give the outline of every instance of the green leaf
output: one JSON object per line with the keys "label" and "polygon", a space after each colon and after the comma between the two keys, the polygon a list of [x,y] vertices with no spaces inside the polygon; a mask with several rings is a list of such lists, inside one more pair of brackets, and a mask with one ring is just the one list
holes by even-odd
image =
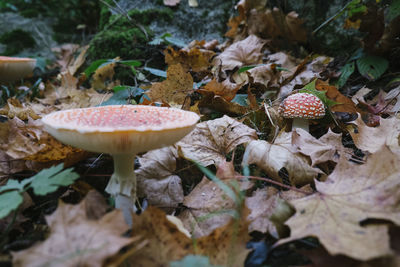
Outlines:
{"label": "green leaf", "polygon": [[4,218],[5,217],[12,211],[17,209],[23,201],[23,198],[20,192],[13,190],[15,191],[11,191],[0,194],[0,219]]}
{"label": "green leaf", "polygon": [[41,171],[31,178],[34,179],[30,185],[31,188],[33,188],[33,192],[37,195],[45,195],[52,192],[56,191],[59,187],[63,186],[67,186],[73,183],[79,176],[77,173],[73,172],[71,168],[63,170],[63,163],[52,167]]}
{"label": "green leaf", "polygon": [[307,93],[312,94],[319,98],[324,104],[328,109],[332,106],[339,104],[341,104],[340,103],[333,101],[326,97],[326,92],[324,91],[317,90],[315,86],[316,82],[317,79],[314,79],[313,81],[303,87],[304,88],[298,91],[301,93]]}
{"label": "green leaf", "polygon": [[253,65],[245,66],[241,67],[238,71],[239,74],[246,71],[256,67],[261,65],[259,64],[257,65]]}
{"label": "green leaf", "polygon": [[120,63],[124,65],[135,67],[141,66],[141,62],[136,60],[125,60],[117,62]]}
{"label": "green leaf", "polygon": [[168,36],[166,36],[165,39],[168,43],[176,46],[182,48],[186,46],[186,43],[183,41],[177,38],[172,37]]}
{"label": "green leaf", "polygon": [[33,180],[32,178],[27,178],[29,179],[25,179],[20,182],[16,180],[10,179],[8,180],[6,185],[0,187],[0,193],[3,192],[11,190],[16,190],[22,192],[25,190],[25,186]]}
{"label": "green leaf", "polygon": [[219,267],[211,264],[208,257],[204,256],[196,255],[187,255],[182,259],[178,261],[176,261],[170,262],[170,267]]}
{"label": "green leaf", "polygon": [[166,71],[161,70],[153,68],[148,67],[144,67],[144,70],[148,71],[152,74],[156,76],[163,77],[163,78],[167,78],[167,76]]}
{"label": "green leaf", "polygon": [[105,59],[101,59],[93,62],[91,64],[88,68],[86,68],[84,72],[86,76],[87,77],[88,77],[93,73],[101,66],[106,63],[110,64],[112,61],[113,60]]}
{"label": "green leaf", "polygon": [[389,21],[393,20],[395,18],[400,15],[400,0],[393,0],[389,7],[388,17],[387,17]]}
{"label": "green leaf", "polygon": [[247,100],[248,96],[247,94],[236,94],[234,98],[230,101],[233,102],[234,102],[242,106],[248,106]]}
{"label": "green leaf", "polygon": [[144,93],[144,90],[138,87],[126,86],[115,86],[113,89],[115,93],[114,93],[112,97],[106,101],[100,104],[100,106],[112,105],[116,105],[127,104],[127,99],[131,97],[132,98],[140,96]]}
{"label": "green leaf", "polygon": [[338,88],[341,88],[346,83],[348,79],[354,71],[355,70],[355,66],[354,61],[351,62],[346,64],[342,69],[342,71],[337,84]]}
{"label": "green leaf", "polygon": [[369,55],[365,55],[356,61],[358,69],[361,75],[370,80],[375,80],[379,78],[386,70],[387,69],[389,64],[387,60],[384,58],[377,56]]}

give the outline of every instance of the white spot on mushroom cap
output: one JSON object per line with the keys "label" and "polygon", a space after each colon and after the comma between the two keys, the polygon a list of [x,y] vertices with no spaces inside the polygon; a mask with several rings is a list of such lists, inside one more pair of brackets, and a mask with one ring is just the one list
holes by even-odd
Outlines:
{"label": "white spot on mushroom cap", "polygon": [[325,108],[323,102],[317,97],[311,94],[307,93],[299,93],[288,96],[282,103],[279,108],[279,112],[286,118],[303,118],[312,119],[321,118],[325,116]]}

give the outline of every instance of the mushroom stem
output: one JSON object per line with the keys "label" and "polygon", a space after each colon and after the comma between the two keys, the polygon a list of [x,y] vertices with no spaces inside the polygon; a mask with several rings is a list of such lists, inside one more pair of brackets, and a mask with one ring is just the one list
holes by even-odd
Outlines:
{"label": "mushroom stem", "polygon": [[134,164],[135,154],[120,154],[116,155],[113,155],[114,165],[114,171],[108,184],[105,191],[115,197],[115,204],[116,208],[121,209],[124,215],[126,222],[130,225],[132,225],[132,212],[136,211],[135,205],[136,197],[136,177],[134,171]]}
{"label": "mushroom stem", "polygon": [[292,129],[299,128],[300,128],[308,132],[309,132],[309,123],[307,119],[295,118],[293,118],[292,127]]}

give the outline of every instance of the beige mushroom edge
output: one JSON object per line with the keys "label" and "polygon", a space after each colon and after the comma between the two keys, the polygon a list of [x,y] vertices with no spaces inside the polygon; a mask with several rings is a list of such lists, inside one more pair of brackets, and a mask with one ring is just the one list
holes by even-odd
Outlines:
{"label": "beige mushroom edge", "polygon": [[11,57],[4,56],[0,56],[0,82],[11,82],[16,81],[20,79],[25,78],[32,74],[34,69],[36,65],[36,59],[31,58]]}
{"label": "beige mushroom edge", "polygon": [[137,154],[166,146],[172,145],[191,132],[200,118],[196,113],[173,108],[138,105],[112,105],[59,111],[47,115],[42,118],[45,130],[62,143],[93,152],[112,154],[114,162],[114,171],[105,190],[107,192],[115,197],[115,207],[121,209],[128,224],[132,225],[132,212],[135,212],[136,192],[136,179],[134,171],[134,159]]}

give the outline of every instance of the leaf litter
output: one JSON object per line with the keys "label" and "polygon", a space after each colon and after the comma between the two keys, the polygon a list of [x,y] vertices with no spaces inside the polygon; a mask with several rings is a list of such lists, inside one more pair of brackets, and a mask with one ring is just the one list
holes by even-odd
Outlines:
{"label": "leaf litter", "polygon": [[[207,256],[210,265],[243,266],[251,250],[245,246],[252,237],[273,238],[273,250],[286,243],[310,237],[318,238],[321,247],[304,253],[315,264],[327,259],[341,262],[343,257],[352,264],[387,259],[392,263],[398,261],[399,253],[391,244],[395,236],[389,229],[390,224],[398,225],[400,221],[398,206],[400,147],[400,136],[398,110],[398,86],[371,101],[364,97],[372,91],[365,87],[353,93],[352,98],[328,79],[333,58],[323,55],[298,58],[279,49],[284,39],[289,45],[307,42],[307,32],[300,17],[294,12],[285,13],[277,8],[266,8],[266,0],[254,1],[240,1],[236,6],[239,15],[229,20],[228,42],[221,44],[214,40],[194,41],[183,49],[165,48],[166,79],[140,85],[150,99],[143,103],[168,106],[196,111],[203,119],[190,134],[173,146],[151,151],[138,157],[138,193],[150,206],[134,218],[132,227],[127,226],[120,212],[105,204],[103,197],[90,194],[76,206],[60,202],[55,212],[44,217],[49,231],[44,241],[12,254],[14,266],[53,264],[65,266],[86,265],[90,266],[132,264],[136,266],[161,266],[197,255]],[[16,192],[7,187],[13,176],[24,171],[39,171],[61,161],[67,166],[75,166],[90,153],[61,144],[43,131],[39,118],[53,111],[99,105],[111,97],[110,89],[121,82],[115,79],[114,63],[97,69],[90,79],[90,88],[82,87],[85,77],[78,73],[85,60],[87,47],[68,45],[58,48],[61,73],[50,81],[43,82],[38,96],[10,97],[1,109],[0,136],[0,182],[4,188],[3,197]],[[333,117],[312,121],[310,133],[300,129],[287,130],[277,111],[280,100],[312,82],[334,105],[328,107]],[[188,189],[183,186],[194,179],[189,174],[195,163],[215,169],[216,177],[238,196],[232,199],[226,190],[206,175]],[[27,200],[25,191],[17,200],[13,209],[28,211],[37,200]],[[18,213],[14,230],[25,231],[21,225],[30,219]],[[340,113],[358,115],[354,121],[335,121]],[[4,229],[14,220],[10,216],[2,219],[0,226]],[[186,162],[187,172],[178,169],[177,160]],[[351,161],[357,152],[362,154],[357,164]],[[180,1],[163,1],[168,6],[178,5]],[[352,142],[350,146],[343,141],[349,137]],[[71,176],[69,182],[62,185],[72,184],[75,177]],[[38,189],[45,182],[39,181]]]}

